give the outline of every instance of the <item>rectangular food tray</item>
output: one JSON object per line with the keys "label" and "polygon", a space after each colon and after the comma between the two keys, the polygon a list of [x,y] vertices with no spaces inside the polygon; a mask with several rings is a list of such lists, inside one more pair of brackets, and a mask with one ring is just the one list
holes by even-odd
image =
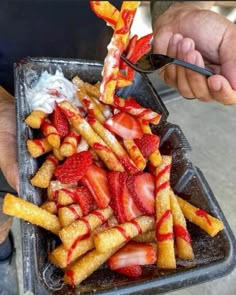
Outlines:
{"label": "rectangular food tray", "polygon": [[[235,239],[226,219],[217,202],[201,171],[190,162],[187,157],[187,152],[191,150],[190,146],[179,126],[167,123],[168,111],[147,77],[137,73],[132,86],[119,90],[118,94],[123,97],[134,96],[140,104],[162,114],[162,119],[159,125],[153,128],[153,132],[161,136],[160,150],[162,154],[173,155],[173,161],[171,179],[171,187],[181,196],[196,206],[200,207],[223,221],[226,228],[214,238],[210,237],[198,227],[188,222],[188,227],[192,240],[195,257],[193,262],[177,260],[177,269],[171,271],[159,270],[154,266],[144,267],[143,277],[136,279],[126,278],[111,271],[104,266],[99,269],[77,287],[73,288],[65,285],[62,280],[63,272],[48,261],[47,254],[58,244],[58,239],[47,231],[23,221],[21,222],[22,242],[23,251],[24,291],[39,295],[54,294],[146,294],[163,293],[211,280],[229,274],[234,268],[236,264],[235,249]],[[15,91],[17,118],[17,132],[20,185],[20,196],[25,199],[34,203],[40,205],[45,197],[45,191],[32,186],[29,180],[39,167],[39,161],[31,157],[27,151],[26,140],[35,136],[34,132],[24,122],[25,117],[31,112],[25,96],[26,89],[33,87],[38,80],[42,72],[46,70],[53,74],[57,70],[61,70],[66,78],[71,79],[76,75],[86,82],[94,83],[101,79],[102,64],[96,62],[81,60],[42,58],[27,58],[15,65]]]}

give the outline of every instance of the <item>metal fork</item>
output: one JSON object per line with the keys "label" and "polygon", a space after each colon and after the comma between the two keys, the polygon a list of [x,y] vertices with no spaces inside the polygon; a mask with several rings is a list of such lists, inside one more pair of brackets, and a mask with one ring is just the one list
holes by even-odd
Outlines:
{"label": "metal fork", "polygon": [[130,61],[122,54],[120,58],[132,68],[138,72],[147,73],[152,73],[152,72],[170,64],[175,64],[189,69],[195,71],[208,77],[214,74],[209,70],[195,65],[176,58],[173,58],[165,55],[159,54],[149,54],[145,55],[135,64]]}

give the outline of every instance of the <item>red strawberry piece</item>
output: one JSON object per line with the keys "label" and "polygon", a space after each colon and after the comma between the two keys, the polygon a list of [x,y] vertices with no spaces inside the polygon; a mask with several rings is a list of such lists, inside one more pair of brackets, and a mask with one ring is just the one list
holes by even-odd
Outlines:
{"label": "red strawberry piece", "polygon": [[52,123],[57,130],[60,136],[61,137],[63,138],[68,135],[68,134],[70,130],[70,126],[68,121],[65,115],[61,110],[57,103],[55,103],[55,107],[53,112],[51,115],[51,119]]}
{"label": "red strawberry piece", "polygon": [[104,169],[94,164],[92,164],[88,169],[85,175],[81,180],[84,185],[89,189],[94,198],[97,205],[100,209],[106,208],[109,205],[110,201],[110,193],[108,184],[107,173]]}
{"label": "red strawberry piece", "polygon": [[121,138],[126,139],[131,139],[140,138],[143,134],[140,123],[139,122],[136,118],[129,114],[124,112],[119,112],[107,120],[104,125],[108,129],[112,132],[120,136]]}
{"label": "red strawberry piece", "polygon": [[154,134],[150,134],[146,133],[147,134],[143,134],[141,138],[138,138],[134,140],[136,144],[145,158],[147,157],[153,152],[157,149],[159,148],[159,143],[160,141],[159,136],[158,136]]}
{"label": "red strawberry piece", "polygon": [[95,204],[94,199],[88,188],[85,186],[80,186],[75,189],[76,191],[76,200],[80,206],[82,210],[83,215],[87,215],[88,214],[96,208]]}
{"label": "red strawberry piece", "polygon": [[113,171],[108,173],[108,182],[111,195],[111,202],[110,204],[112,208],[118,222],[119,223],[123,223],[125,222],[125,218],[122,206],[121,205],[121,190],[122,192],[121,185],[121,181],[120,176],[121,172],[115,171]]}
{"label": "red strawberry piece", "polygon": [[66,159],[63,163],[62,165],[58,166],[55,170],[54,174],[55,176],[60,182],[65,184],[79,181],[85,174],[90,166],[92,165],[92,154],[88,151],[82,151],[82,152],[74,154]]}
{"label": "red strawberry piece", "polygon": [[115,271],[126,276],[131,277],[140,277],[142,274],[142,269],[140,265],[131,265],[133,266],[128,266],[117,269]]}
{"label": "red strawberry piece", "polygon": [[126,183],[128,178],[128,174],[126,172],[122,172],[120,175],[121,190],[121,194],[120,199],[121,203],[120,205],[123,211],[123,215],[125,219],[124,221],[126,222],[131,220],[143,214],[136,205],[129,191]]}
{"label": "red strawberry piece", "polygon": [[110,257],[108,261],[108,265],[111,270],[114,270],[129,266],[136,265],[148,265],[153,264],[155,263],[157,258],[156,255],[156,249],[154,245],[148,243],[144,243],[131,241],[123,247]]}
{"label": "red strawberry piece", "polygon": [[133,175],[129,175],[127,181],[127,186],[130,193],[135,203],[141,211],[145,214],[149,215],[153,215],[155,212],[155,205],[154,184],[154,177],[149,173],[139,173],[141,174]]}

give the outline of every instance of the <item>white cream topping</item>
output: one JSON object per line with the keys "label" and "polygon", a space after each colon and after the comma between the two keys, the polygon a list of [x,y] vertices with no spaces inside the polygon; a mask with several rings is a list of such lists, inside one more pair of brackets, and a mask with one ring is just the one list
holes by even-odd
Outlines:
{"label": "white cream topping", "polygon": [[26,89],[26,97],[32,111],[38,109],[36,110],[41,110],[47,113],[52,113],[54,108],[55,102],[59,103],[66,100],[72,103],[77,106],[81,105],[76,97],[77,87],[73,83],[66,79],[61,71],[57,70],[54,75],[48,73],[47,71],[43,72],[37,84],[31,89]]}

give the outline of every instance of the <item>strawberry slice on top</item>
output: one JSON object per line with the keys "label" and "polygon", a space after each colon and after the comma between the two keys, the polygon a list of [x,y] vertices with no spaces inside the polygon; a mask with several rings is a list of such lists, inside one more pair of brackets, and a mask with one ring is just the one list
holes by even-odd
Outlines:
{"label": "strawberry slice on top", "polygon": [[112,132],[120,136],[121,138],[126,139],[131,139],[140,138],[143,134],[143,132],[140,124],[138,120],[133,116],[127,113],[121,111],[121,112],[115,114],[104,123],[105,127]]}
{"label": "strawberry slice on top", "polygon": [[108,184],[107,173],[104,169],[94,164],[92,164],[88,169],[85,175],[84,176],[81,180],[82,184],[86,186],[90,191],[94,198],[97,205],[100,209],[104,209],[105,208],[109,205],[110,201],[110,192]]}
{"label": "strawberry slice on top", "polygon": [[147,172],[143,173],[142,173],[135,175],[129,175],[127,181],[127,186],[130,193],[134,201],[137,206],[144,214],[149,215],[153,215],[155,212],[155,197],[154,190],[155,186],[154,185],[154,176]]}
{"label": "strawberry slice on top", "polygon": [[85,186],[78,186],[80,187],[76,187],[75,192],[76,190],[76,200],[80,206],[82,210],[83,215],[87,215],[88,214],[92,211],[96,209],[96,207],[94,199],[88,188]]}
{"label": "strawberry slice on top", "polygon": [[108,265],[111,270],[114,270],[129,266],[136,265],[148,265],[153,264],[155,263],[157,258],[156,255],[156,248],[153,244],[138,242],[131,241],[123,247],[110,257],[108,261]]}
{"label": "strawberry slice on top", "polygon": [[68,120],[67,119],[67,118],[61,110],[57,103],[55,103],[55,106],[53,111],[50,117],[52,122],[52,123],[57,130],[59,134],[59,136],[63,138],[69,134],[70,130],[70,125]]}

